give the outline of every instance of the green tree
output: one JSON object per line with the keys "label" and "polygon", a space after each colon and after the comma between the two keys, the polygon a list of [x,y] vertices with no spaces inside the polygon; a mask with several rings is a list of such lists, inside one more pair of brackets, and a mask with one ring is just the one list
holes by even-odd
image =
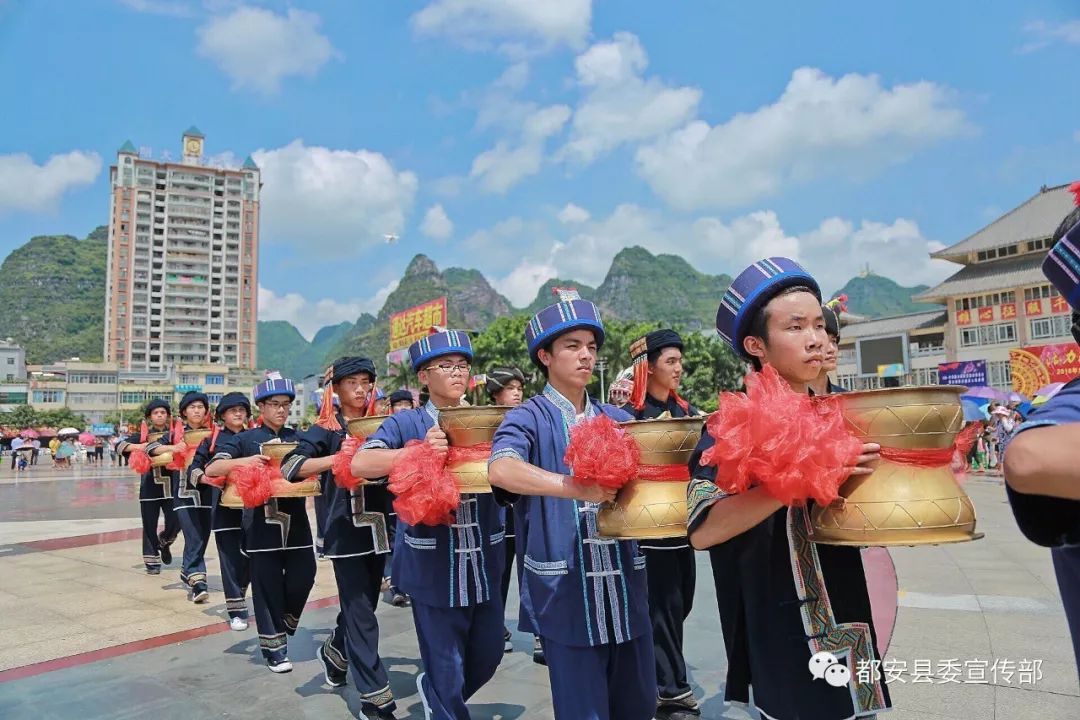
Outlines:
{"label": "green tree", "polygon": [[20,405],[10,412],[0,413],[0,425],[6,427],[20,430],[37,426],[39,417],[38,413],[28,405]]}
{"label": "green tree", "polygon": [[120,411],[111,413],[105,416],[104,423],[113,425],[121,429],[126,425],[138,425],[143,418],[141,409],[134,409],[132,410]]}
{"label": "green tree", "polygon": [[474,358],[473,365],[473,374],[484,374],[493,366],[507,366],[520,368],[526,377],[525,397],[529,397],[542,391],[546,381],[530,359],[524,333],[529,317],[521,314],[513,316],[499,317],[489,324],[486,329],[473,339]]}
{"label": "green tree", "polygon": [[77,413],[66,407],[45,411],[39,414],[39,420],[41,425],[54,428],[73,427],[81,430],[87,426],[86,418],[81,414]]}
{"label": "green tree", "polygon": [[697,332],[683,333],[684,347],[683,367],[684,371],[680,395],[705,413],[717,410],[719,392],[737,390],[742,387],[742,380],[748,366],[738,358],[726,343],[711,333],[707,335]]}

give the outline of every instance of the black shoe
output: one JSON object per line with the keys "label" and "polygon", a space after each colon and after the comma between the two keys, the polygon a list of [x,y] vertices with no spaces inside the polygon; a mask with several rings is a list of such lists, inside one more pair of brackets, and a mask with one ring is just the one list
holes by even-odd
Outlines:
{"label": "black shoe", "polygon": [[161,575],[161,570],[160,566],[149,566],[145,568],[148,575]]}
{"label": "black shoe", "polygon": [[347,673],[340,670],[327,659],[323,646],[320,645],[316,651],[317,657],[322,665],[324,672],[324,678],[328,686],[336,688],[345,686],[347,683]]}
{"label": "black shoe", "polygon": [[292,664],[287,657],[281,660],[269,659],[267,661],[267,665],[271,672],[278,673],[276,674],[291,672],[293,668]]}
{"label": "black shoe", "polygon": [[368,720],[397,720],[397,719],[393,711],[385,709],[372,709],[368,710],[362,710],[362,716]]}
{"label": "black shoe", "polygon": [[193,585],[192,592],[192,596],[191,598],[194,603],[199,604],[207,602],[209,595],[207,586],[205,582],[197,582]]}
{"label": "black shoe", "polygon": [[172,554],[168,544],[159,535],[160,551],[160,555],[163,564],[168,565],[172,563]]}
{"label": "black shoe", "polygon": [[509,630],[504,626],[504,653],[510,653],[513,651],[513,647],[511,639],[511,634]]}
{"label": "black shoe", "polygon": [[397,607],[406,607],[409,603],[409,596],[398,588],[391,588],[392,593],[391,604]]}
{"label": "black shoe", "polygon": [[540,640],[539,636],[534,636],[534,647],[532,656],[534,663],[541,665],[546,666],[547,664],[541,640]]}
{"label": "black shoe", "polygon": [[701,717],[700,709],[695,708],[691,708],[684,705],[672,705],[661,705],[655,713],[654,720],[696,720]]}

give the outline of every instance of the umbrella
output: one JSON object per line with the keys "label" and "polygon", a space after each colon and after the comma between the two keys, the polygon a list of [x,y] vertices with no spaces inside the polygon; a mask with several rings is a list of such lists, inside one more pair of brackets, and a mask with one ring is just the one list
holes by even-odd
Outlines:
{"label": "umbrella", "polygon": [[1027,401],[1028,399],[1026,396],[1018,392],[1015,391],[1008,393],[1008,402],[1022,403]]}
{"label": "umbrella", "polygon": [[25,441],[21,438],[16,438],[12,440],[11,445],[12,450],[15,450],[19,448],[23,445]]}
{"label": "umbrella", "polygon": [[94,445],[96,441],[96,437],[93,433],[87,432],[83,432],[79,434],[78,439],[79,442],[84,445]]}
{"label": "umbrella", "polygon": [[974,400],[962,398],[961,403],[963,410],[965,421],[978,421],[988,419],[989,415],[986,413],[985,406],[980,405]]}
{"label": "umbrella", "polygon": [[1032,407],[1038,407],[1048,402],[1050,398],[1044,395],[1037,395],[1031,402]]}
{"label": "umbrella", "polygon": [[74,435],[76,436],[80,434],[80,432],[78,429],[71,427],[61,428],[57,433],[57,435],[60,436]]}
{"label": "umbrella", "polygon": [[31,428],[27,428],[20,432],[20,437],[30,439],[37,438],[41,435],[39,432]]}
{"label": "umbrella", "polygon": [[1003,393],[989,386],[980,386],[976,387],[970,388],[963,395],[970,398],[979,398],[991,400],[1001,400],[1003,396]]}
{"label": "umbrella", "polygon": [[1035,392],[1035,397],[1045,397],[1048,399],[1053,397],[1064,387],[1065,383],[1058,382],[1046,385],[1042,387]]}

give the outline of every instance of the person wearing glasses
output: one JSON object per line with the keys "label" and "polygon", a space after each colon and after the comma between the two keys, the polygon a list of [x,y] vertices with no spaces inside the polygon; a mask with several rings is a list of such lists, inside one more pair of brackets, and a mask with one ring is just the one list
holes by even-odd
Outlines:
{"label": "person wearing glasses", "polygon": [[[332,472],[335,457],[346,439],[348,421],[374,414],[377,401],[375,364],[367,357],[343,357],[336,360],[325,372],[323,398],[319,417],[314,425],[300,434],[298,447],[282,462],[282,475],[292,481],[319,475],[327,514],[323,528],[326,555],[333,563],[340,605],[335,628],[317,651],[327,684],[334,688],[346,685],[351,666],[353,680],[361,699],[361,709],[367,717],[382,720],[392,719],[396,705],[385,668],[379,654],[379,628],[375,613],[389,547],[387,518],[391,498],[385,484],[361,485],[351,490],[339,487]],[[332,396],[338,397],[340,409],[334,407]]]}
{"label": "person wearing glasses", "polygon": [[[499,589],[504,561],[503,513],[490,494],[462,494],[453,525],[412,526],[399,519],[393,554],[392,580],[411,597],[414,621],[424,671],[416,679],[426,717],[441,720],[469,720],[467,700],[492,677],[503,655],[503,605]],[[409,441],[424,441],[441,453],[448,452],[447,437],[438,424],[440,408],[459,407],[468,384],[473,351],[468,337],[464,331],[446,330],[424,337],[409,347],[411,364],[421,384],[427,387],[429,399],[422,407],[392,414],[353,457],[352,474],[374,480],[387,475]]]}
{"label": "person wearing glasses", "polygon": [[[253,604],[261,651],[269,669],[275,673],[290,672],[293,666],[287,655],[287,637],[296,632],[301,614],[314,583],[316,566],[311,528],[306,510],[306,498],[272,498],[263,506],[243,509],[244,552],[249,556]],[[264,381],[254,387],[253,397],[260,413],[261,425],[222,441],[204,472],[211,476],[227,476],[232,470],[245,465],[265,465],[271,460],[260,452],[260,444],[276,441],[292,442],[297,439],[296,430],[285,425],[295,396],[294,382],[272,371]]]}

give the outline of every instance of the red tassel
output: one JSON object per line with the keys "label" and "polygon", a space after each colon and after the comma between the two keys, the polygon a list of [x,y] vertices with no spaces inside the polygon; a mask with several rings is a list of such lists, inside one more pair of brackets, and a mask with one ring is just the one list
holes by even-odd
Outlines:
{"label": "red tassel", "polygon": [[273,487],[273,481],[271,469],[265,465],[259,464],[238,466],[229,473],[228,478],[235,486],[246,508],[254,508],[264,504],[271,498]]}
{"label": "red tassel", "polygon": [[630,400],[631,406],[640,411],[644,406],[647,389],[648,375],[648,362],[644,358],[634,363],[634,367],[632,380],[633,384]]}
{"label": "red tassel", "polygon": [[606,415],[600,415],[578,423],[570,430],[570,440],[563,460],[571,469],[575,481],[584,484],[594,484],[610,488],[620,488],[636,476],[640,458],[640,451],[636,443],[616,422]]}
{"label": "red tassel", "polygon": [[377,395],[378,393],[376,384],[372,382],[368,403],[365,412],[365,416],[370,416],[374,415],[376,411]]}
{"label": "red tassel", "polygon": [[214,451],[218,437],[220,433],[221,427],[215,424],[213,428],[210,440],[209,448],[209,452],[212,454]]}
{"label": "red tassel", "polygon": [[425,442],[413,440],[409,442],[393,463],[389,477],[388,489],[396,496],[393,502],[393,507],[402,521],[410,525],[448,525],[453,522],[454,513],[460,502],[460,492],[455,480],[446,468],[448,454],[439,452]]}
{"label": "red tassel", "polygon": [[1080,181],[1077,181],[1069,186],[1069,192],[1074,195],[1074,203],[1078,206],[1080,206]]}
{"label": "red tassel", "polygon": [[189,455],[193,457],[195,449],[190,447],[183,441],[184,433],[184,427],[183,422],[179,419],[175,419],[170,436],[170,444],[178,446],[178,449],[173,451],[172,460],[166,466],[167,470],[182,471],[186,469]]}
{"label": "red tassel", "polygon": [[839,396],[811,397],[794,392],[773,367],[766,365],[761,372],[749,372],[745,379],[746,393],[721,393],[719,410],[708,419],[706,427],[716,444],[702,454],[701,464],[717,466],[717,487],[728,493],[742,492],[754,485],[760,485],[772,496],[786,505],[800,505],[811,499],[824,506],[835,500],[862,448],[862,443],[847,431],[842,415]]}
{"label": "red tassel", "polygon": [[145,420],[142,420],[140,427],[140,436],[139,443],[142,444],[146,443],[148,435],[149,430],[147,424]]}
{"label": "red tassel", "polygon": [[148,454],[143,450],[135,450],[130,453],[128,463],[130,468],[139,475],[145,474],[151,470],[152,466],[152,461]]}
{"label": "red tassel", "polygon": [[673,391],[672,394],[677,404],[683,411],[685,413],[689,416],[689,403],[680,397],[677,392]]}
{"label": "red tassel", "polygon": [[352,436],[347,436],[344,441],[341,448],[334,456],[332,470],[335,482],[339,487],[350,491],[354,490],[364,482],[362,478],[356,478],[351,471],[352,460],[362,444],[361,440]]}
{"label": "red tassel", "polygon": [[333,405],[333,383],[332,385],[333,367],[327,369],[324,375],[324,385],[322,403],[316,424],[330,431],[340,431],[341,427],[336,416],[337,414]]}

